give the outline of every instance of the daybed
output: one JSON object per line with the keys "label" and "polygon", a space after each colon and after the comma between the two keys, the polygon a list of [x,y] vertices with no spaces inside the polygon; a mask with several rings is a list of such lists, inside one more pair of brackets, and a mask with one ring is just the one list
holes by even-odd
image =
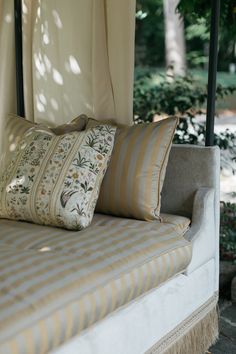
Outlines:
{"label": "daybed", "polygon": [[217,305],[218,282],[219,172],[219,149],[215,147],[172,146],[162,196],[162,221],[148,222],[95,214],[92,225],[80,233],[15,221],[0,219],[0,354],[37,354],[41,353],[66,354],[128,354],[161,353],[176,354],[181,353],[202,354],[215,340],[218,334]]}

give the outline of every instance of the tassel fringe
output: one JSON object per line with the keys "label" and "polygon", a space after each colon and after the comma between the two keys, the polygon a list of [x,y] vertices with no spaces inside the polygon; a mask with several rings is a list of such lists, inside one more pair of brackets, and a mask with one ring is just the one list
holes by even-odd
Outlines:
{"label": "tassel fringe", "polygon": [[217,299],[215,295],[214,298],[212,298],[200,308],[178,326],[165,337],[150,349],[146,354],[204,354],[209,348],[212,345],[217,341],[219,332],[218,323],[219,317],[217,309]]}

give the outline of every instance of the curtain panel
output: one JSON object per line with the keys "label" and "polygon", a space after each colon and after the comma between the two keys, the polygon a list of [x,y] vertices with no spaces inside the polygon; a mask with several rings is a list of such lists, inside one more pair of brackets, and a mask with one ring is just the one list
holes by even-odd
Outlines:
{"label": "curtain panel", "polygon": [[2,155],[1,153],[4,139],[9,138],[5,136],[4,131],[4,118],[7,112],[11,112],[15,113],[16,111],[15,67],[15,46],[14,31],[13,0],[0,0],[0,168],[1,164]]}
{"label": "curtain panel", "polygon": [[24,87],[26,111],[26,117],[34,117],[35,121],[49,122],[53,125],[67,122],[79,114],[84,113],[97,119],[111,118],[121,123],[132,124],[133,86],[135,16],[135,0],[71,0],[67,1],[61,0],[23,0],[23,51],[24,73]]}
{"label": "curtain panel", "polygon": [[[109,118],[123,124],[133,124],[133,81],[134,59],[135,11],[135,0],[49,0],[22,0],[23,48],[23,61],[24,91],[26,118],[38,122],[44,122],[53,126],[67,122],[82,113],[86,114],[100,120]],[[14,0],[0,0],[0,115],[1,143],[3,139],[3,124],[6,113],[16,113],[15,53],[14,36]]]}

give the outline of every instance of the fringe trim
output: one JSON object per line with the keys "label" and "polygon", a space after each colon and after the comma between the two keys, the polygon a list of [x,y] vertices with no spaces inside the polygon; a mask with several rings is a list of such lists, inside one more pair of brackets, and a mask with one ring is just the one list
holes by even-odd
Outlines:
{"label": "fringe trim", "polygon": [[219,333],[218,323],[219,319],[217,303],[219,297],[215,296],[210,299],[202,306],[166,336],[152,347],[146,354],[204,354],[208,349],[212,345],[217,341]]}

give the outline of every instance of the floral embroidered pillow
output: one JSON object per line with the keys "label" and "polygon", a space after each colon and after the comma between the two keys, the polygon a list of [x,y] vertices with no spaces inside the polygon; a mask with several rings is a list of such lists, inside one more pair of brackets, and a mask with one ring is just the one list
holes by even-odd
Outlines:
{"label": "floral embroidered pillow", "polygon": [[75,131],[70,133],[58,136],[51,132],[41,131],[35,128],[25,133],[20,141],[9,165],[0,177],[0,217],[16,220],[24,220],[39,224],[56,226],[74,230],[79,230],[88,226],[91,222],[98,197],[101,183],[107,168],[112,152],[116,128],[108,125],[101,125],[85,131],[79,132]]}
{"label": "floral embroidered pillow", "polygon": [[0,158],[0,164],[1,168],[5,168],[7,164],[11,161],[13,153],[17,148],[17,146],[23,135],[25,133],[31,129],[36,128],[45,131],[52,132],[57,135],[62,135],[68,133],[72,131],[80,131],[84,130],[88,121],[88,117],[86,115],[82,114],[71,121],[71,122],[51,128],[44,124],[37,124],[18,116],[14,114],[8,114],[4,120],[4,124],[3,129],[4,132],[2,145],[3,151]]}

